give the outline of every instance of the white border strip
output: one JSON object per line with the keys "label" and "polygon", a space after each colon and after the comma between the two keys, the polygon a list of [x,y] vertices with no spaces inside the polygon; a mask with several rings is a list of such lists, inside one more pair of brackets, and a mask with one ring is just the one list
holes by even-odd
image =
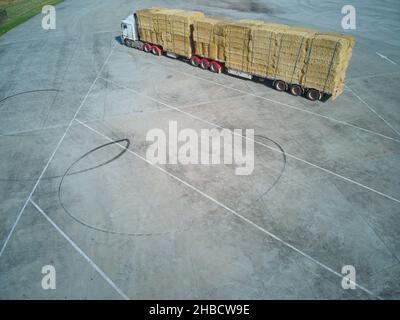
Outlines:
{"label": "white border strip", "polygon": [[129,297],[105,274],[103,270],[102,270],[95,264],[76,243],[50,218],[31,198],[30,200],[29,200],[31,203],[46,219],[71,245],[101,276],[121,297],[126,300],[129,300]]}
{"label": "white border strip", "polygon": [[[307,254],[264,228],[247,218],[237,212],[219,201],[210,196],[189,183],[174,175],[168,171],[157,165],[151,162],[137,153],[127,148],[124,145],[117,143],[118,146],[162,172],[193,190],[216,204],[229,212],[241,220],[281,243],[291,249],[320,266],[321,267],[337,276],[341,279],[343,279],[343,275],[326,265]],[[115,141],[109,137],[77,119],[74,119],[83,126],[95,133],[101,136],[111,142]],[[349,279],[350,282],[368,294],[378,299],[382,299],[380,297],[364,287],[354,282]]]}

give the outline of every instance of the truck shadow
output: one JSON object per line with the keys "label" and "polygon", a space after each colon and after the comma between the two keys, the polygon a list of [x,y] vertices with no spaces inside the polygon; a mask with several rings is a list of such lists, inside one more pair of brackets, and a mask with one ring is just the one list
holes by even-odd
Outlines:
{"label": "truck shadow", "polygon": [[115,37],[115,40],[118,44],[123,45],[124,43],[123,44],[122,39],[120,35],[119,35]]}

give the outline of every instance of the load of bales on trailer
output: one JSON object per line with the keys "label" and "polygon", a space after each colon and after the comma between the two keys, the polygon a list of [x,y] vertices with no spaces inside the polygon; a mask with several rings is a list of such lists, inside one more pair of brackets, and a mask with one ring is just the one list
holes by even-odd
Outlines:
{"label": "load of bales on trailer", "polygon": [[194,23],[193,33],[194,47],[194,54],[198,56],[203,57],[214,60],[225,61],[225,45],[226,47],[225,38],[225,27],[228,21],[224,18],[220,17],[202,17],[204,18],[197,19]]}
{"label": "load of bales on trailer", "polygon": [[165,51],[171,51],[179,55],[189,58],[194,55],[221,62],[228,68],[265,78],[282,80],[290,84],[298,84],[306,88],[313,88],[337,96],[343,91],[345,75],[348,67],[355,41],[354,37],[332,32],[322,33],[313,29],[290,27],[283,24],[269,23],[257,20],[246,20],[234,21],[219,17],[208,17],[200,12],[157,8],[137,10],[140,38],[154,44],[161,45]]}
{"label": "load of bales on trailer", "polygon": [[139,10],[136,13],[138,19],[139,31],[139,35],[141,40],[162,46],[164,51],[169,51],[181,56],[190,57],[192,54],[192,40],[193,24],[195,20],[204,17],[203,12],[191,11],[187,11],[174,9],[154,8]]}

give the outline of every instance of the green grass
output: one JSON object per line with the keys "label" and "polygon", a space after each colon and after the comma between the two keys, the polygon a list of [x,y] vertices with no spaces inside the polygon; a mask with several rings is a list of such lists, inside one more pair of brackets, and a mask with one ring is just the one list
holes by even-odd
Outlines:
{"label": "green grass", "polygon": [[0,36],[4,34],[16,26],[41,13],[42,7],[47,4],[54,5],[63,1],[64,0],[0,0],[0,12],[6,10],[7,18],[0,19]]}

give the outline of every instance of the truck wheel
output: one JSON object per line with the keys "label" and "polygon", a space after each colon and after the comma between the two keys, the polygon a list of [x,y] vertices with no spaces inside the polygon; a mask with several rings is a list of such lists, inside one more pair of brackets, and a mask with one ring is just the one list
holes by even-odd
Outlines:
{"label": "truck wheel", "polygon": [[146,42],[144,46],[144,49],[143,50],[147,53],[149,53],[151,50],[151,44],[147,42]]}
{"label": "truck wheel", "polygon": [[319,91],[315,89],[308,89],[306,95],[306,96],[309,100],[314,101],[319,100],[321,96],[320,91]]}
{"label": "truck wheel", "polygon": [[190,60],[190,64],[195,67],[198,67],[200,63],[200,58],[196,56],[192,56]]}
{"label": "truck wheel", "polygon": [[280,80],[276,80],[275,82],[274,80],[274,88],[278,91],[282,91],[286,90],[286,85],[285,81]]}
{"label": "truck wheel", "polygon": [[124,44],[129,47],[131,47],[130,40],[126,38],[124,40]]}
{"label": "truck wheel", "polygon": [[162,53],[162,52],[161,48],[155,45],[153,46],[152,46],[151,50],[154,55],[156,55],[160,56]]}
{"label": "truck wheel", "polygon": [[290,93],[295,96],[298,96],[302,94],[303,92],[303,90],[301,86],[295,84],[290,86]]}
{"label": "truck wheel", "polygon": [[216,61],[213,61],[210,66],[210,70],[215,73],[221,73],[222,68],[220,64]]}
{"label": "truck wheel", "polygon": [[201,58],[200,67],[205,70],[206,70],[210,68],[210,63],[207,59],[203,58],[202,60]]}

